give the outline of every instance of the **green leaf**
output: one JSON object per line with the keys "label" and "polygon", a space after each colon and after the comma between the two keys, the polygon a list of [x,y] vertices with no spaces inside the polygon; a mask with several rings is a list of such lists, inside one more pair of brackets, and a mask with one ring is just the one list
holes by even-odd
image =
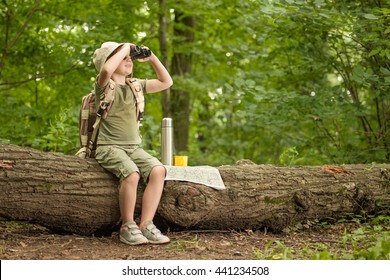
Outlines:
{"label": "green leaf", "polygon": [[362,83],[365,75],[366,74],[363,68],[359,65],[357,65],[353,70],[353,77],[352,75],[353,80],[359,83]]}
{"label": "green leaf", "polygon": [[364,17],[371,20],[376,20],[379,18],[373,14],[364,14]]}
{"label": "green leaf", "polygon": [[386,68],[382,67],[380,68],[380,72],[387,76],[390,76],[390,70]]}
{"label": "green leaf", "polygon": [[368,54],[368,58],[369,57],[373,56],[379,53],[380,51],[381,53],[382,48],[378,48],[373,50]]}

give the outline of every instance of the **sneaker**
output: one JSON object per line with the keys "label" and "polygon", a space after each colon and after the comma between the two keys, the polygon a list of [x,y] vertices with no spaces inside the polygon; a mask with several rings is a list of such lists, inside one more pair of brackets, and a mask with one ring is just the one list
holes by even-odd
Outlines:
{"label": "sneaker", "polygon": [[152,221],[147,221],[146,223],[145,221],[144,227],[145,228],[141,229],[142,234],[148,239],[149,243],[156,244],[162,244],[169,243],[170,241],[170,239],[166,236],[161,233],[159,229],[156,228]]}
{"label": "sneaker", "polygon": [[121,227],[120,232],[120,241],[129,245],[136,245],[147,244],[148,240],[142,233],[135,222],[127,222]]}

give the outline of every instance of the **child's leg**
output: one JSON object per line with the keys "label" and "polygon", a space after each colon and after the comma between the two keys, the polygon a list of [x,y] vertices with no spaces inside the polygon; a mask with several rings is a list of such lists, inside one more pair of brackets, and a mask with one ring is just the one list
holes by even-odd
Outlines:
{"label": "child's leg", "polygon": [[123,147],[107,145],[102,146],[98,146],[96,152],[96,159],[102,167],[116,175],[121,181],[119,192],[119,203],[122,220],[123,223],[134,221],[134,212],[137,194],[137,188],[140,177],[139,170],[135,163],[130,159],[129,154],[139,146],[129,147]]}
{"label": "child's leg", "polygon": [[149,176],[149,180],[143,195],[142,204],[142,213],[141,217],[140,228],[142,229],[145,222],[148,221],[152,221],[156,212],[161,198],[164,185],[165,175],[166,171],[163,166],[155,166],[152,170]]}
{"label": "child's leg", "polygon": [[130,221],[134,221],[134,212],[136,203],[137,193],[137,188],[140,176],[139,176],[138,172],[133,172],[121,182],[119,193],[119,203],[122,220],[122,225]]}
{"label": "child's leg", "polygon": [[138,182],[140,177],[138,172],[133,172],[122,181],[119,192],[119,201],[122,220],[122,225],[120,231],[120,241],[127,244],[132,245],[138,245],[145,244],[149,243],[148,239],[144,236],[137,225],[134,221],[134,213],[136,202],[137,192],[137,188]]}

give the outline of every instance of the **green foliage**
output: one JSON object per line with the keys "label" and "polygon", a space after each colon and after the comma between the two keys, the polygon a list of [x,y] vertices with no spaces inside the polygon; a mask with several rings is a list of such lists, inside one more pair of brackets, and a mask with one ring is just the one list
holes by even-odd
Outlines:
{"label": "green foliage", "polygon": [[185,239],[181,239],[175,240],[168,245],[168,250],[177,251],[181,251],[192,250],[195,248],[199,248],[199,240],[197,235],[196,235],[191,239],[187,240]]}
{"label": "green foliage", "polygon": [[287,147],[282,153],[279,158],[281,165],[285,165],[289,166],[295,164],[296,162],[296,158],[299,154],[299,153],[296,148],[297,147]]}
{"label": "green foliage", "polygon": [[36,147],[47,151],[67,153],[74,153],[76,148],[78,144],[77,140],[79,140],[72,137],[70,139],[69,135],[77,135],[78,131],[78,116],[75,114],[79,112],[74,111],[72,112],[64,110],[51,121],[49,123],[48,130],[47,134],[42,136],[42,138],[34,139],[36,140],[32,143],[32,147]]}
{"label": "green foliage", "polygon": [[277,240],[273,240],[269,242],[268,242],[264,249],[265,250],[261,250],[255,249],[254,251],[255,259],[277,260],[287,260],[292,259],[293,253],[296,251],[291,248],[287,247],[284,243]]}
{"label": "green foliage", "polygon": [[[390,59],[388,21],[390,9],[388,1],[306,1],[284,0],[270,1],[264,0],[236,2],[229,0],[201,2],[185,0],[179,1],[167,0],[164,20],[168,23],[166,32],[169,68],[173,67],[171,59],[174,53],[191,54],[191,76],[174,76],[174,89],[190,92],[190,119],[188,151],[191,165],[213,165],[230,164],[244,157],[258,163],[275,163],[285,165],[305,164],[386,162],[390,161],[389,109]],[[32,1],[16,0],[0,2],[0,42],[0,118],[7,121],[0,126],[1,142],[29,146],[44,150],[74,154],[78,144],[77,116],[82,96],[90,90],[96,74],[91,58],[93,51],[104,41],[129,41],[147,46],[160,56],[159,27],[158,17],[163,10],[157,1],[73,1],[71,5],[65,0],[46,1]],[[142,129],[145,148],[159,156],[162,112],[160,95],[147,96],[146,120]],[[173,27],[185,28],[174,16],[192,16],[196,18],[193,43],[176,34],[173,39]],[[141,78],[153,78],[154,74],[149,64],[136,63],[134,75]]]}
{"label": "green foliage", "polygon": [[356,217],[352,220],[357,223],[358,227],[349,233],[346,229],[338,241],[340,250],[330,249],[325,243],[312,243],[302,245],[302,248],[292,248],[277,240],[270,240],[264,248],[255,248],[253,252],[256,259],[281,259],[285,260],[300,259],[327,260],[390,260],[390,217],[386,216],[379,216],[375,218],[368,220],[367,223],[360,224],[361,219]]}

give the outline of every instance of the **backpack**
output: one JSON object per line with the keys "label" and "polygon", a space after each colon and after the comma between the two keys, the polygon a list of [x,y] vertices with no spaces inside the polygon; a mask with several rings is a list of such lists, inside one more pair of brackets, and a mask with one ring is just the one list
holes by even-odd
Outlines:
{"label": "backpack", "polygon": [[[100,124],[102,119],[106,119],[108,117],[109,111],[114,101],[115,93],[115,83],[111,78],[104,92],[100,97],[101,101],[98,110],[96,109],[95,96],[96,96],[94,90],[83,97],[79,115],[79,134],[80,148],[76,155],[81,158],[94,158],[95,154],[97,138]],[[143,118],[144,110],[144,98],[143,87],[138,79],[131,78],[126,80],[126,82],[130,87],[136,99],[137,118],[140,127],[140,122]]]}

